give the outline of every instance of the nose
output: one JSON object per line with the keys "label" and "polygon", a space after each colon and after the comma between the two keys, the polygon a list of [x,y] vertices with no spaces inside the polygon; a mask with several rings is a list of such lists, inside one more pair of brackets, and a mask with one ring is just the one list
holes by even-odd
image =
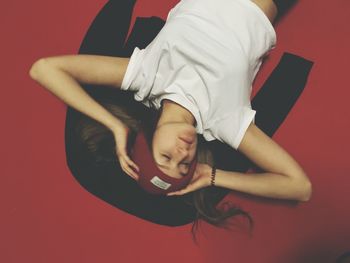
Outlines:
{"label": "nose", "polygon": [[174,149],[175,151],[172,153],[174,154],[173,158],[177,160],[175,161],[179,161],[188,157],[191,146],[187,143],[181,140],[178,140]]}
{"label": "nose", "polygon": [[180,160],[181,159],[186,158],[188,156],[189,152],[187,146],[186,148],[184,147],[179,146],[178,148],[177,146],[177,153],[179,154],[177,154]]}

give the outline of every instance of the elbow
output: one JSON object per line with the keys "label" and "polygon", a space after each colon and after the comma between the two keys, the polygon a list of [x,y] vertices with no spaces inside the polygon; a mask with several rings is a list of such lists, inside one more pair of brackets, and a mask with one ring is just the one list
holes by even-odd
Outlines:
{"label": "elbow", "polygon": [[306,202],[310,200],[312,195],[312,184],[310,180],[306,177],[305,179],[301,180],[298,187],[299,191],[298,192],[299,194],[298,201]]}
{"label": "elbow", "polygon": [[290,172],[288,176],[290,180],[290,192],[289,192],[291,199],[295,200],[296,201],[306,202],[310,200],[312,195],[312,184],[310,180],[304,171],[300,172],[299,171],[297,172],[291,173]]}
{"label": "elbow", "polygon": [[44,58],[40,58],[40,59],[34,62],[31,67],[29,71],[29,76],[34,80],[38,80],[43,71],[47,66],[47,60]]}

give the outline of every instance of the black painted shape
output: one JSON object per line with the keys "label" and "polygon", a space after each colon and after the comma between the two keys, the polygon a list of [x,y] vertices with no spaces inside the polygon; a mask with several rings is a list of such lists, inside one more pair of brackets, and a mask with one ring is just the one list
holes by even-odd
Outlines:
{"label": "black painted shape", "polygon": [[[82,114],[68,106],[67,113],[65,135],[67,163],[74,177],[87,191],[119,209],[146,220],[163,225],[175,226],[187,224],[194,220],[196,211],[189,205],[184,202],[185,197],[161,197],[149,195],[140,188],[133,179],[126,175],[121,169],[118,163],[110,163],[98,167],[94,166],[92,160],[86,155],[86,151],[83,146],[79,144],[79,139],[75,131],[75,125],[79,120]],[[135,1],[110,1],[104,6],[91,25],[81,46],[79,53],[121,56],[130,56],[133,49],[132,43],[144,47],[148,44],[147,42],[154,38],[165,23],[159,17],[137,19],[129,39],[124,48],[124,39],[130,23],[131,14]],[[137,115],[145,117],[150,111],[147,107],[134,101],[132,94],[115,90],[89,85],[82,86],[94,98],[110,101],[128,108]],[[111,40],[113,44],[108,43]]]}
{"label": "black painted shape", "polygon": [[147,47],[149,43],[151,43],[165,24],[165,21],[164,21],[158,17],[153,16],[148,18],[140,17],[136,19],[134,27],[126,43],[125,48],[128,53],[131,57],[132,52],[136,46],[142,49]]}
{"label": "black painted shape", "polygon": [[277,23],[294,5],[299,1],[297,0],[273,0],[277,8],[278,12],[278,13],[275,20]]}
{"label": "black painted shape", "polygon": [[[76,180],[89,192],[110,204],[128,213],[157,224],[172,226],[186,225],[194,220],[197,211],[184,201],[192,196],[192,192],[186,196],[161,197],[149,195],[137,186],[135,181],[122,171],[118,162],[105,164],[101,166],[95,166],[82,145],[79,144],[79,139],[75,131],[75,125],[83,115],[68,106],[66,120],[65,137],[67,164]],[[79,52],[81,54],[95,54],[127,57],[131,55],[134,47],[144,48],[152,41],[164,25],[164,21],[157,17],[145,18],[138,18],[128,40],[124,46],[124,42],[128,29],[135,0],[126,1],[109,1],[101,10],[91,25],[84,39]],[[284,54],[280,62],[253,100],[252,105],[253,109],[257,110],[256,124],[270,136],[276,131],[303,90],[312,62],[290,54]],[[90,85],[83,85],[84,89],[94,98],[98,100],[111,101],[128,109],[136,118],[146,118],[152,111],[142,104],[135,101],[131,93]],[[208,143],[215,156],[218,168],[245,172],[252,165],[244,156],[230,147],[218,141],[213,141]],[[212,188],[216,196],[216,203],[222,200],[230,190],[222,188]]]}
{"label": "black painted shape", "polygon": [[90,26],[86,34],[79,50],[79,54],[87,54],[106,55],[124,57],[130,56],[123,48],[126,36],[129,29],[132,13],[136,0],[120,0],[116,1],[110,1],[102,8]]}

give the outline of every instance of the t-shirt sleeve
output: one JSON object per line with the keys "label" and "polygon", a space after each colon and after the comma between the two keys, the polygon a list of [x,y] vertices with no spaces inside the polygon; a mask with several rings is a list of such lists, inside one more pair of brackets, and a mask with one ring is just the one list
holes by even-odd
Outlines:
{"label": "t-shirt sleeve", "polygon": [[220,120],[218,122],[215,126],[216,127],[214,132],[217,139],[229,145],[233,148],[237,150],[251,122],[255,123],[255,119],[256,111],[249,106],[244,106],[231,113]]}
{"label": "t-shirt sleeve", "polygon": [[182,4],[181,1],[177,3],[169,12],[166,19],[167,21],[171,19],[176,13],[177,10],[181,5]]}
{"label": "t-shirt sleeve", "polygon": [[137,91],[140,89],[140,85],[138,85],[137,81],[139,77],[140,74],[142,74],[142,63],[144,55],[144,49],[140,49],[136,46],[131,56],[125,73],[123,79],[120,89],[121,88],[122,90]]}

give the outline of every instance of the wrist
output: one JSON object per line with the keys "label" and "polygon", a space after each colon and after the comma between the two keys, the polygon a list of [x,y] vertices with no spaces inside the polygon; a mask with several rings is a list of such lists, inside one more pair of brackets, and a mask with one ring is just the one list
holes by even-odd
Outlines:
{"label": "wrist", "polygon": [[118,120],[116,120],[108,127],[113,133],[117,133],[119,132],[121,128],[125,128],[126,126],[125,124]]}
{"label": "wrist", "polygon": [[217,187],[228,188],[227,184],[229,179],[230,184],[234,181],[236,175],[240,173],[234,171],[230,171],[218,169],[216,171],[215,182],[215,186]]}
{"label": "wrist", "polygon": [[209,178],[208,186],[215,187],[213,186],[217,186],[216,183],[216,170],[217,170],[215,165],[214,164],[211,168],[209,165],[210,169],[208,171],[208,180]]}

